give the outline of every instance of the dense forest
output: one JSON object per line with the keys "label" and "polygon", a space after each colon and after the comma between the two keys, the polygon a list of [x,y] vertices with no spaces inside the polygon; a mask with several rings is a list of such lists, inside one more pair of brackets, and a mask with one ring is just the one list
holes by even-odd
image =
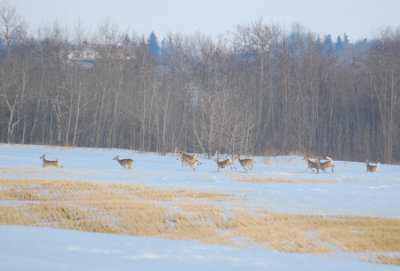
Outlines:
{"label": "dense forest", "polygon": [[164,153],[181,149],[189,152],[264,155],[299,153],[329,156],[337,159],[378,161],[392,163],[400,161],[400,32],[390,29],[381,30],[374,39],[351,42],[345,34],[336,38],[327,35],[322,37],[295,24],[289,32],[278,25],[266,24],[260,19],[245,25],[238,26],[230,33],[215,40],[200,34],[188,37],[173,33],[160,41],[154,32],[147,37],[122,32],[112,23],[106,20],[98,28],[97,32],[90,34],[78,25],[74,31],[68,31],[57,22],[30,34],[27,26],[14,8],[0,6],[0,142],[9,143],[96,147],[112,147]]}

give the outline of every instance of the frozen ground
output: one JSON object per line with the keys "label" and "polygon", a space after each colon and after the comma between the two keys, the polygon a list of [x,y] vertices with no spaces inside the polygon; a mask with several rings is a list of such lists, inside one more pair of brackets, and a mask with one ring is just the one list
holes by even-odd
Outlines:
{"label": "frozen ground", "polygon": [[0,270],[8,270],[29,271],[38,270],[42,271],[71,270],[160,270],[164,271],[189,270],[279,270],[305,270],[309,271],[332,270],[397,270],[400,268],[394,266],[365,263],[349,258],[332,258],[309,255],[272,252],[263,250],[235,248],[194,243],[190,242],[163,240],[158,239],[72,231],[44,228],[9,226],[0,226]]}
{"label": "frozen ground", "polygon": [[[277,157],[257,158],[252,172],[245,174],[236,160],[236,169],[218,172],[215,162],[200,158],[202,163],[194,173],[189,167],[182,167],[175,154],[160,156],[156,154],[114,149],[96,149],[49,147],[45,146],[0,144],[0,178],[39,178],[86,180],[96,182],[140,183],[160,187],[190,187],[217,192],[232,193],[243,196],[247,204],[263,206],[272,212],[331,215],[350,215],[365,216],[400,217],[400,166],[390,165],[381,165],[380,172],[376,174],[366,173],[365,163],[335,161],[335,173],[305,173],[306,163],[299,157]],[[147,238],[78,232],[44,228],[9,226],[0,226],[0,270],[214,270],[399,270],[396,266],[380,265],[360,262],[347,255],[337,258],[310,255],[281,253],[262,250],[234,248],[200,244],[192,242],[171,241]],[[64,167],[63,169],[49,168],[41,168],[42,161],[38,158],[45,153],[48,160],[58,158]],[[112,160],[117,154],[122,158],[130,157],[135,160],[134,170],[124,170],[117,162]],[[264,181],[271,177],[274,181]]]}

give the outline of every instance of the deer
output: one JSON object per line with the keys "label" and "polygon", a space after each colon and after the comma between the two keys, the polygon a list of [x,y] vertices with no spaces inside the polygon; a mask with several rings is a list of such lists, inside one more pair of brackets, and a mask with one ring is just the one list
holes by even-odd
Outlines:
{"label": "deer", "polygon": [[332,174],[334,171],[334,166],[333,161],[330,157],[326,156],[326,159],[329,161],[324,162],[320,162],[319,158],[318,161],[318,162],[320,166],[320,170],[321,168],[325,173],[326,171],[326,169],[330,167],[332,168]]}
{"label": "deer", "polygon": [[57,158],[55,161],[47,160],[45,158],[45,154],[43,154],[40,158],[43,162],[42,167],[53,166],[59,168],[63,168],[63,167],[58,160]]}
{"label": "deer", "polygon": [[127,158],[128,159],[121,159],[120,161],[119,156],[116,156],[116,157],[112,159],[115,160],[123,167],[125,168],[123,169],[132,169],[132,164],[135,164],[135,161],[131,159]]}
{"label": "deer", "polygon": [[179,151],[178,154],[179,154],[179,158],[176,158],[178,159],[176,160],[181,159],[182,164],[182,168],[183,167],[183,163],[182,161],[185,160],[192,162],[198,162],[196,163],[201,164],[201,162],[197,160],[196,155],[197,154],[192,155],[186,154],[181,151]]}
{"label": "deer", "polygon": [[254,160],[252,159],[240,159],[240,154],[237,158],[237,159],[242,167],[243,167],[243,168],[247,173],[247,171],[252,169],[254,162]]}
{"label": "deer", "polygon": [[218,172],[222,167],[222,169],[226,169],[224,168],[229,165],[231,168],[232,170],[232,165],[236,168],[234,164],[234,162],[231,158],[231,157],[228,156],[228,159],[227,159],[223,161],[219,161],[219,158],[218,158],[214,161],[217,163],[218,167]]}
{"label": "deer", "polygon": [[193,171],[194,173],[196,170],[195,165],[199,163],[199,161],[198,160],[192,161],[194,162],[184,159],[185,158],[181,158],[182,168],[185,164],[185,166],[189,166]]}
{"label": "deer", "polygon": [[369,161],[366,161],[367,172],[369,172],[374,173],[379,171],[380,162],[379,161],[377,165],[371,165],[370,166]]}
{"label": "deer", "polygon": [[187,160],[191,162],[196,162],[196,161],[200,164],[201,164],[199,160],[198,159],[197,161],[196,154],[193,155],[187,154],[181,151],[179,151],[178,154],[179,154],[179,158],[175,160],[181,159],[181,160],[183,159]]}
{"label": "deer", "polygon": [[309,161],[309,157],[304,157],[304,160],[308,161],[307,162],[307,167],[305,171],[306,173],[308,169],[311,169],[313,172],[313,168],[317,170],[317,171],[319,174],[320,164],[319,158],[316,162],[314,162],[310,160]]}

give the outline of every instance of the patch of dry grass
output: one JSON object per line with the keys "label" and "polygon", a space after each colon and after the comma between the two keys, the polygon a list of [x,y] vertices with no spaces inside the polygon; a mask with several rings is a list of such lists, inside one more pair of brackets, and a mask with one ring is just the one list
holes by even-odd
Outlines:
{"label": "patch of dry grass", "polygon": [[400,265],[400,255],[390,255],[379,253],[378,254],[376,257],[376,260],[371,262],[375,262],[385,264],[396,265]]}
{"label": "patch of dry grass", "polygon": [[385,264],[394,265],[400,265],[400,252],[396,252],[398,253],[369,253],[363,256],[359,257],[362,261],[370,262],[375,263]]}
{"label": "patch of dry grass", "polygon": [[7,200],[6,204],[0,205],[0,224],[46,226],[66,229],[153,237],[178,240],[194,240],[207,243],[234,246],[250,246],[254,244],[282,252],[301,253],[333,253],[338,250],[353,253],[375,253],[375,255],[362,260],[399,265],[399,257],[392,255],[400,250],[400,219],[375,217],[335,216],[330,217],[311,215],[271,213],[264,209],[244,206],[239,198],[234,195],[196,189],[171,187],[162,189],[147,185],[85,182],[64,180],[30,179],[0,179],[0,200]]}

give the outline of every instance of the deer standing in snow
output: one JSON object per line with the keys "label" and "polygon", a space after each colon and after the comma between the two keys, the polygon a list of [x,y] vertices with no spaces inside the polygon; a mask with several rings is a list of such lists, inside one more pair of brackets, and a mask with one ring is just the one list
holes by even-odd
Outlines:
{"label": "deer standing in snow", "polygon": [[379,171],[380,162],[379,161],[377,165],[373,165],[369,164],[369,161],[366,162],[367,172],[369,172],[374,173]]}
{"label": "deer standing in snow", "polygon": [[254,162],[254,160],[252,159],[240,159],[240,154],[237,158],[237,159],[242,167],[243,167],[243,168],[247,173],[247,171],[252,169]]}
{"label": "deer standing in snow", "polygon": [[217,163],[218,167],[218,172],[221,168],[224,169],[225,169],[225,167],[229,165],[229,167],[230,165],[232,170],[232,165],[236,168],[234,164],[234,162],[231,158],[231,157],[228,156],[228,159],[227,159],[223,161],[219,161],[218,157],[215,161]]}
{"label": "deer standing in snow", "polygon": [[134,160],[128,158],[126,159],[121,159],[120,161],[119,156],[117,156],[112,160],[116,160],[120,165],[126,169],[132,169],[132,164],[136,163],[135,162]]}

